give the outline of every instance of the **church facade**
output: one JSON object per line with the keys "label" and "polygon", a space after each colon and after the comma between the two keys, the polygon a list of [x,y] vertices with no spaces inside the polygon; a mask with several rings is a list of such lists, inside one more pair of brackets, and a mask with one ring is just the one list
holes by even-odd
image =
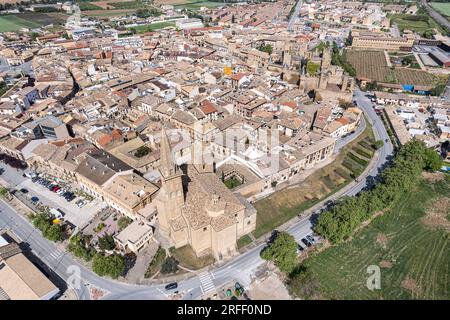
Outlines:
{"label": "church facade", "polygon": [[243,197],[230,191],[213,171],[213,166],[200,162],[192,161],[183,171],[174,162],[170,146],[165,130],[163,129],[160,148],[160,163],[161,187],[153,203],[158,211],[158,226],[161,235],[165,237],[177,248],[186,245],[190,245],[197,256],[212,254],[216,260],[221,260],[235,254],[237,249],[236,244],[239,238],[253,231],[256,226],[256,211],[250,203]]}

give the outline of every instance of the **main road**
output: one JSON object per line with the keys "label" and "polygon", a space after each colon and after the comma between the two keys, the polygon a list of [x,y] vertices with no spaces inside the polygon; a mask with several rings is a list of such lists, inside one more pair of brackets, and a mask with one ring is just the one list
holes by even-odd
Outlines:
{"label": "main road", "polygon": [[[147,286],[143,285],[132,285],[100,277],[78,262],[71,256],[46,239],[30,224],[28,220],[20,215],[4,201],[0,199],[0,228],[8,228],[15,232],[23,241],[29,245],[33,253],[69,285],[76,293],[79,299],[92,299],[89,288],[95,287],[105,292],[104,299],[165,299],[169,298],[163,284]],[[261,243],[223,265],[212,270],[203,272],[186,280],[179,281],[177,290],[185,293],[183,299],[196,299],[207,293],[232,281],[239,281],[244,285],[249,284],[254,270],[264,262],[259,255],[265,244]],[[384,144],[378,151],[375,162],[358,180],[351,185],[347,186],[344,195],[355,195],[368,185],[371,181],[370,176],[375,177],[393,152],[393,147],[382,122],[373,109],[371,101],[361,91],[355,90],[354,99],[358,106],[362,109],[373,128],[376,139],[383,140]],[[307,235],[312,233],[312,226],[311,215],[327,201],[336,199],[343,194],[338,193],[330,197],[303,213],[305,217],[294,222],[285,229],[298,241]],[[15,171],[10,170],[7,174]]]}
{"label": "main road", "polygon": [[440,24],[444,26],[449,30],[450,30],[450,21],[445,17],[444,17],[430,5],[429,5],[427,0],[422,0],[422,4],[426,10],[427,10],[431,17],[435,20]]}
{"label": "main road", "polygon": [[290,17],[288,24],[287,30],[292,32],[293,31],[293,27],[295,23],[299,17],[299,13],[302,5],[302,0],[298,0],[295,7],[294,11]]}

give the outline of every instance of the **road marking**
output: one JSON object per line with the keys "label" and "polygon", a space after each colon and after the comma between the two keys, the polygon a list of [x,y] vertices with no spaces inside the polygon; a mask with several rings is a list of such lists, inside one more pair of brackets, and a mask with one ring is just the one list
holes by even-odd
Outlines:
{"label": "road marking", "polygon": [[56,260],[62,257],[64,254],[63,252],[59,250],[55,250],[54,252],[50,254],[51,257]]}
{"label": "road marking", "polygon": [[42,257],[42,260],[48,263],[52,262],[51,261],[60,259],[64,254],[65,253],[59,250],[52,251],[54,252],[49,253]]}
{"label": "road marking", "polygon": [[206,271],[199,274],[198,275],[199,278],[201,283],[200,289],[202,290],[202,294],[207,294],[213,291],[215,291],[215,286],[212,280],[211,275],[208,271]]}
{"label": "road marking", "polygon": [[168,296],[168,294],[167,294],[160,289],[158,288],[155,289],[160,292],[162,294],[167,298]]}

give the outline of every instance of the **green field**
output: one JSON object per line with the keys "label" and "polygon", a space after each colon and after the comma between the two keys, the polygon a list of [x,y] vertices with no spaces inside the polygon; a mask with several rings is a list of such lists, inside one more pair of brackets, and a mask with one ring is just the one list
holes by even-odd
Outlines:
{"label": "green field", "polygon": [[155,23],[151,24],[141,25],[134,27],[127,28],[130,29],[128,30],[135,29],[137,33],[142,33],[155,31],[161,29],[168,27],[174,27],[176,23],[172,22],[158,22],[160,23]]}
{"label": "green field", "polygon": [[252,241],[251,237],[249,235],[245,235],[243,236],[237,240],[237,245],[238,249],[240,249],[251,243]]}
{"label": "green field", "polygon": [[173,6],[177,9],[192,9],[194,10],[202,8],[200,7],[215,8],[228,5],[226,4],[228,3],[220,2],[197,0],[190,0],[183,4],[175,5]]}
{"label": "green field", "polygon": [[146,7],[146,5],[141,1],[128,1],[124,2],[108,2],[108,5],[117,9],[138,9]]}
{"label": "green field", "polygon": [[241,181],[234,177],[231,178],[226,180],[225,179],[224,183],[227,187],[228,189],[232,189],[242,184]]}
{"label": "green field", "polygon": [[40,26],[40,25],[34,22],[28,20],[22,19],[14,15],[6,15],[4,16],[0,16],[0,32],[12,32],[17,31],[22,28],[36,28]]}
{"label": "green field", "polygon": [[100,17],[98,18],[104,17],[123,16],[129,15],[133,14],[136,11],[132,9],[123,9],[121,10],[93,10],[83,11],[82,14],[83,16]]}
{"label": "green field", "polygon": [[103,10],[103,8],[92,3],[88,2],[79,2],[78,5],[81,11],[98,10]]}
{"label": "green field", "polygon": [[[450,227],[443,217],[438,224],[435,220],[430,227],[430,220],[425,224],[422,219],[432,210],[442,217],[449,214],[450,177],[448,175],[444,180],[433,182],[422,180],[418,186],[403,196],[389,211],[374,219],[370,225],[356,233],[350,241],[327,249],[307,259],[304,263],[315,275],[319,282],[319,297],[327,299],[448,299],[450,295]],[[381,289],[371,291],[366,288],[366,280],[369,275],[366,271],[369,265],[379,265],[381,272]]]}
{"label": "green field", "polygon": [[443,15],[450,17],[450,3],[432,2],[431,1],[431,6],[438,11]]}
{"label": "green field", "polygon": [[419,14],[415,15],[403,14],[393,14],[389,16],[390,18],[391,24],[396,24],[401,33],[404,30],[411,30],[420,34],[429,33],[433,34],[433,29],[436,28],[441,31],[443,31],[438,24],[432,19],[428,15],[424,15]]}

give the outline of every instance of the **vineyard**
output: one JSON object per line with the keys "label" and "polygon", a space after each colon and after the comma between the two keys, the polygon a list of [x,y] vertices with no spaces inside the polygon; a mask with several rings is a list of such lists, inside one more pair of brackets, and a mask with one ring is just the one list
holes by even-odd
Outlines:
{"label": "vineyard", "polygon": [[428,86],[434,86],[438,80],[435,76],[424,71],[406,68],[399,68],[391,69],[387,64],[385,56],[382,51],[365,51],[347,50],[347,58],[349,62],[356,70],[357,78],[372,81],[396,84],[404,84]]}

